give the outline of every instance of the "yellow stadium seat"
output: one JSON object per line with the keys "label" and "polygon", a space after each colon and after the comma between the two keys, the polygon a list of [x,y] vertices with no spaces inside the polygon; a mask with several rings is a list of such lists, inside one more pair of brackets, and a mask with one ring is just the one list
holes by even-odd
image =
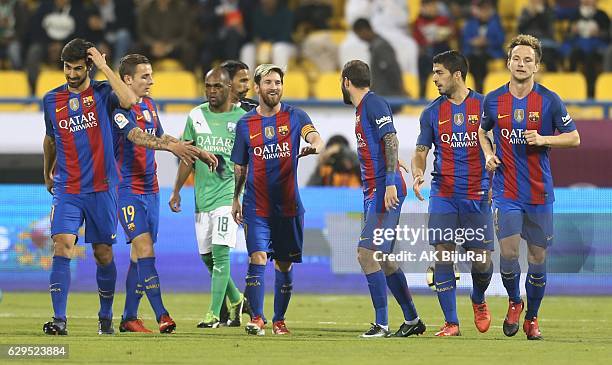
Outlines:
{"label": "yellow stadium seat", "polygon": [[484,94],[488,93],[497,89],[510,80],[510,73],[507,71],[500,71],[496,72],[492,72],[487,74],[483,83]]}
{"label": "yellow stadium seat", "polygon": [[[183,71],[161,71],[153,73],[154,84],[151,91],[152,97],[157,98],[180,98],[191,99],[199,97],[195,76],[191,72]],[[179,103],[177,104],[167,105],[164,110],[170,112],[183,112],[188,111],[194,106],[193,103]]]}
{"label": "yellow stadium seat", "polygon": [[417,99],[419,98],[419,83],[418,76],[410,73],[403,73],[403,81],[404,89],[405,89],[409,96],[409,97]]}
{"label": "yellow stadium seat", "polygon": [[515,12],[515,5],[516,1],[514,0],[499,0],[498,3],[498,12],[501,18],[514,18],[516,17]]}
{"label": "yellow stadium seat", "polygon": [[514,13],[514,17],[518,19],[524,7],[528,6],[529,0],[515,0],[513,1],[515,8]]}
{"label": "yellow stadium seat", "polygon": [[[426,98],[429,100],[433,100],[440,96],[439,92],[432,80],[432,76],[431,74],[428,78],[426,86]],[[475,88],[473,78],[472,76],[469,72],[466,79],[466,86],[471,89],[473,90]]]}
{"label": "yellow stadium seat", "polygon": [[414,23],[420,12],[421,2],[421,0],[406,0],[407,2],[408,9],[409,15],[409,22],[410,24]]}
{"label": "yellow stadium seat", "polygon": [[562,73],[545,73],[541,78],[541,84],[555,92],[564,100],[583,100],[587,98],[587,90],[586,81],[583,75],[580,73],[575,72],[571,73],[569,72],[565,73],[561,72]]}
{"label": "yellow stadium seat", "polygon": [[315,84],[314,92],[314,96],[318,99],[327,100],[341,100],[342,98],[340,79],[341,80],[340,72],[328,72],[326,73],[321,73],[318,78]]}
{"label": "yellow stadium seat", "polygon": [[182,65],[178,60],[169,58],[165,58],[154,62],[153,69],[159,71],[180,71],[184,69]]}
{"label": "yellow stadium seat", "polygon": [[35,93],[36,97],[42,98],[47,92],[57,87],[66,83],[66,79],[63,71],[42,71],[39,76],[37,80]]}
{"label": "yellow stadium seat", "polygon": [[309,97],[309,86],[308,81],[306,76],[303,72],[299,71],[289,71],[284,75],[283,82],[283,98],[292,99],[305,99]]}
{"label": "yellow stadium seat", "polygon": [[[0,98],[25,98],[29,96],[29,88],[25,72],[19,71],[0,71],[0,94]],[[19,103],[0,104],[0,111],[21,111],[29,109],[26,105]]]}
{"label": "yellow stadium seat", "polygon": [[595,98],[598,100],[612,101],[612,72],[610,73],[603,73],[599,75],[596,82],[595,91]]}

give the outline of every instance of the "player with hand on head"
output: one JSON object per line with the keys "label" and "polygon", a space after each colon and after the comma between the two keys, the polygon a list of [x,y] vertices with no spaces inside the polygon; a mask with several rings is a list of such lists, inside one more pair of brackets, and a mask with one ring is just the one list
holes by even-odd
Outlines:
{"label": "player with hand on head", "polygon": [[[270,64],[261,64],[254,73],[255,91],[259,95],[260,105],[243,116],[236,127],[236,139],[230,159],[234,162],[235,184],[232,213],[237,224],[244,224],[247,248],[250,259],[246,280],[245,294],[255,315],[246,326],[246,333],[253,335],[264,335],[266,319],[263,312],[264,304],[264,273],[268,258],[275,261],[275,277],[273,333],[279,335],[290,334],[285,323],[285,315],[291,296],[293,285],[292,264],[302,262],[303,220],[304,209],[300,199],[297,181],[297,166],[299,157],[322,152],[324,144],[309,117],[303,110],[281,102],[284,72],[280,67]],[[300,137],[310,144],[300,150]],[[240,197],[246,182],[246,192],[241,205]]]}
{"label": "player with hand on head", "polygon": [[425,332],[426,327],[417,314],[404,274],[395,261],[376,260],[377,252],[392,253],[395,243],[395,233],[392,240],[385,239],[381,244],[374,243],[374,231],[378,229],[391,229],[395,232],[399,222],[402,204],[406,195],[406,186],[400,171],[398,156],[399,143],[393,123],[392,111],[388,103],[370,90],[371,73],[368,64],[358,60],[346,62],[342,71],[341,89],[344,103],[354,105],[356,118],[355,131],[357,141],[364,195],[364,223],[357,248],[358,260],[367,280],[375,313],[375,320],[370,329],[360,336],[364,338],[391,336],[388,323],[387,286],[402,309],[405,320],[393,336],[398,337],[407,337],[413,335],[419,335]]}
{"label": "player with hand on head", "polygon": [[[241,326],[241,313],[248,313],[248,302],[236,287],[230,275],[230,248],[235,247],[238,228],[231,215],[234,187],[233,164],[230,157],[235,138],[236,124],[245,111],[231,101],[230,94],[231,80],[226,69],[219,67],[210,70],[205,79],[205,89],[207,102],[193,109],[189,114],[182,138],[187,141],[193,141],[200,150],[216,155],[219,163],[215,170],[209,170],[203,163],[195,162],[195,200],[196,204],[195,227],[200,257],[212,275],[211,294],[211,303],[209,309],[197,327],[202,328],[216,328],[223,324],[220,319],[221,310],[225,305],[226,295],[230,306],[230,326]],[[173,192],[170,199],[169,204],[172,211],[179,212],[181,203],[180,190],[194,167],[181,164],[178,169]]]}
{"label": "player with hand on head", "polygon": [[413,189],[417,199],[423,200],[420,190],[423,183],[428,153],[433,143],[435,156],[432,186],[429,201],[429,213],[428,232],[442,232],[450,229],[454,232],[464,231],[481,232],[467,240],[467,236],[448,240],[434,233],[429,238],[430,244],[434,245],[441,260],[435,263],[434,280],[437,296],[445,317],[445,324],[435,336],[460,336],[456,302],[456,280],[452,260],[444,260],[444,252],[455,252],[458,243],[466,250],[475,252],[475,256],[482,259],[471,262],[472,291],[470,296],[474,313],[474,322],[479,332],[487,332],[491,319],[484,294],[490,283],[493,270],[491,255],[493,248],[493,220],[488,196],[489,186],[489,177],[485,167],[485,159],[479,144],[478,132],[482,110],[483,96],[467,88],[465,81],[468,70],[468,60],[457,51],[446,51],[433,57],[433,80],[441,96],[434,100],[422,113],[420,119],[420,133],[412,161]]}
{"label": "player with hand on head", "polygon": [[[92,244],[97,266],[96,275],[100,303],[98,334],[113,334],[112,311],[116,279],[116,268],[113,258],[112,245],[116,242],[118,173],[114,156],[111,114],[118,106],[128,109],[138,103],[138,97],[117,77],[106,63],[105,56],[98,51],[91,42],[78,38],[70,41],[62,49],[61,58],[67,83],[48,92],[43,99],[43,108],[46,130],[43,146],[44,154],[44,179],[48,190],[53,196],[51,215],[51,236],[54,243],[54,250],[49,287],[54,311],[53,320],[42,325],[44,333],[50,335],[67,335],[66,308],[71,276],[70,264],[77,241],[79,227],[85,222],[85,241]],[[107,77],[108,82],[91,80],[88,74],[94,65]]]}
{"label": "player with hand on head", "polygon": [[[568,148],[580,146],[580,136],[572,119],[558,95],[535,81],[534,76],[538,72],[542,56],[541,42],[533,36],[520,34],[510,41],[508,49],[507,67],[511,74],[510,81],[487,95],[484,100],[483,115],[479,132],[480,143],[484,153],[487,170],[494,171],[493,184],[493,205],[497,236],[500,243],[500,270],[503,284],[509,296],[509,306],[503,325],[503,331],[506,336],[513,336],[518,332],[520,316],[524,306],[520,293],[519,285],[521,269],[519,263],[519,246],[521,238],[526,239],[528,250],[528,268],[525,286],[527,297],[527,307],[523,328],[528,340],[538,340],[542,338],[537,318],[539,308],[545,292],[546,280],[546,253],[553,240],[553,212],[554,188],[549,159],[549,148]],[[489,130],[493,133],[494,150],[488,135]]]}
{"label": "player with hand on head", "polygon": [[176,326],[163,304],[159,279],[155,264],[154,244],[157,240],[159,221],[159,190],[155,157],[155,150],[166,150],[172,152],[187,165],[191,165],[197,158],[214,167],[216,163],[215,156],[199,149],[187,142],[182,142],[164,132],[155,102],[149,95],[154,82],[151,63],[144,55],[130,54],[120,59],[119,74],[122,80],[139,98],[139,102],[129,110],[118,108],[113,112],[115,155],[122,178],[119,187],[119,206],[118,215],[127,238],[127,244],[131,243],[130,264],[126,280],[126,298],[125,307],[120,328],[120,332],[150,332],[137,316],[140,299],[145,292],[155,314],[160,333],[172,333]]}

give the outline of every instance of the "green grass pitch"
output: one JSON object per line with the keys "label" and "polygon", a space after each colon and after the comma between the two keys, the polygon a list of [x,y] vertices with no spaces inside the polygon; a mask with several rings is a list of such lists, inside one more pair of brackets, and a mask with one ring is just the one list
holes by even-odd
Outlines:
{"label": "green grass pitch", "polygon": [[[546,297],[542,305],[540,323],[545,341],[527,341],[521,330],[513,339],[503,336],[501,325],[507,304],[506,298],[492,297],[488,299],[492,312],[493,321],[489,332],[480,335],[474,327],[471,307],[467,295],[458,296],[458,305],[462,337],[452,338],[436,338],[432,335],[444,321],[435,294],[415,296],[416,306],[428,327],[424,336],[395,339],[361,339],[357,336],[367,329],[373,316],[369,296],[316,295],[294,294],[287,316],[287,324],[293,335],[285,337],[275,337],[268,325],[265,337],[246,336],[243,328],[198,329],[194,326],[201,319],[209,301],[208,295],[166,293],[163,300],[177,323],[177,332],[171,335],[117,334],[113,336],[96,335],[98,302],[95,293],[71,293],[68,305],[68,322],[69,336],[49,337],[42,333],[42,323],[50,319],[51,307],[48,293],[19,293],[5,292],[0,308],[0,344],[69,344],[69,359],[45,360],[38,363],[113,364],[177,364],[181,363],[268,364],[408,364],[518,364],[522,363],[545,364],[612,364],[612,297]],[[153,314],[147,301],[144,297],[141,306],[141,314],[149,328],[154,329]],[[392,329],[396,329],[401,320],[399,308],[390,296],[390,320]],[[117,332],[124,299],[123,295],[117,295],[115,301],[115,327]],[[272,317],[272,296],[266,296],[266,315]],[[36,363],[32,360],[0,360],[0,364]]]}

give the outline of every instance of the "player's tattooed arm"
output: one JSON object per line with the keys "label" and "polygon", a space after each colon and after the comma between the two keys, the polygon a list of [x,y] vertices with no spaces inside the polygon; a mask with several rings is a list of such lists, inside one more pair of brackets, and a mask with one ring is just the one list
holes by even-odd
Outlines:
{"label": "player's tattooed arm", "polygon": [[167,134],[163,134],[160,138],[165,141],[179,143],[180,141],[180,140],[172,136]]}
{"label": "player's tattooed arm", "polygon": [[43,143],[44,159],[44,164],[43,171],[45,184],[49,193],[53,194],[53,178],[52,176],[56,161],[56,148],[55,139],[47,135],[45,135]]}
{"label": "player's tattooed arm", "polygon": [[386,173],[392,173],[396,171],[398,160],[398,154],[399,142],[397,138],[396,133],[386,133],[383,137],[385,151],[386,163]]}
{"label": "player's tattooed arm", "polygon": [[424,178],[424,173],[426,166],[427,156],[430,148],[424,145],[417,145],[413,156],[411,162],[411,167],[413,179],[413,190],[415,195],[419,200],[423,201],[424,199],[420,191],[421,187],[425,181]]}
{"label": "player's tattooed arm", "polygon": [[128,133],[127,138],[133,143],[143,147],[155,150],[163,150],[171,152],[179,158],[186,164],[189,165],[193,164],[195,160],[199,158],[200,154],[200,150],[188,142],[182,142],[175,139],[176,142],[172,141],[167,138],[159,138],[151,134],[145,132],[139,128],[134,128]]}

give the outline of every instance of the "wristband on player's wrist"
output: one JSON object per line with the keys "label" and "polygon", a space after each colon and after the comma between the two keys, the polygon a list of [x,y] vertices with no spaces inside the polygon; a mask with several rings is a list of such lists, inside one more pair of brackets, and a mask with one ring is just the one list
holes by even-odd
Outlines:
{"label": "wristband on player's wrist", "polygon": [[395,184],[396,175],[395,171],[393,172],[387,172],[386,175],[386,186],[394,186]]}

